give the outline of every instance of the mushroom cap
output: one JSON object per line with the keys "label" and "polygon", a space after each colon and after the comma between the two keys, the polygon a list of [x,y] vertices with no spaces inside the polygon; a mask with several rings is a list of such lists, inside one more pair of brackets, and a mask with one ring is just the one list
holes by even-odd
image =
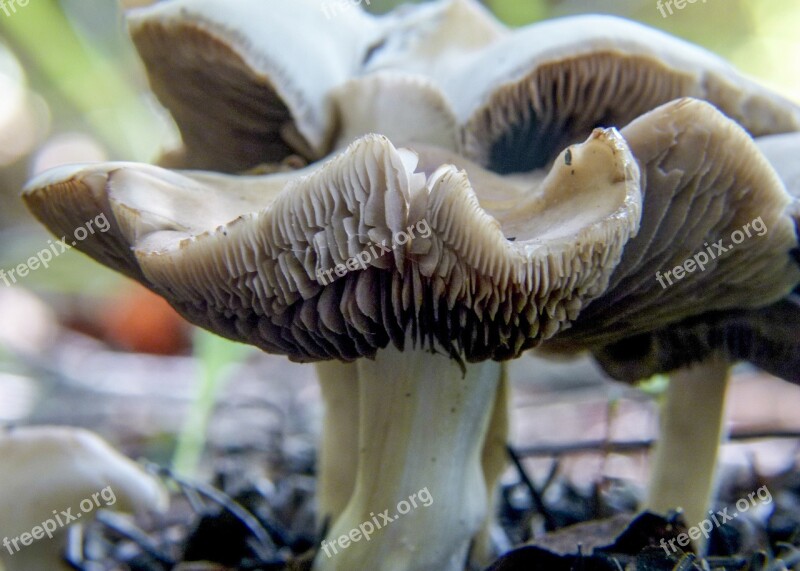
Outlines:
{"label": "mushroom cap", "polygon": [[[616,379],[631,382],[703,361],[713,354],[719,354],[730,361],[747,361],[767,372],[791,382],[800,383],[800,285],[792,294],[776,303],[760,309],[710,312],[695,316],[653,331],[625,338],[594,350],[594,356],[605,370]],[[793,199],[785,211],[794,221],[797,239],[800,243],[800,166],[796,158],[800,152],[800,132],[756,139],[756,144],[776,171]],[[800,267],[800,246],[789,252]]]}
{"label": "mushroom cap", "polygon": [[[163,296],[189,320],[219,334],[303,361],[368,357],[391,342],[402,348],[408,332],[422,345],[441,347],[468,360],[509,358],[549,337],[576,316],[586,301],[602,293],[624,245],[639,226],[639,171],[619,134],[613,130],[596,130],[585,143],[573,146],[546,176],[510,181],[469,164],[469,174],[451,164],[464,160],[443,150],[430,158],[397,148],[382,136],[365,136],[330,161],[297,172],[257,177],[237,177],[201,172],[176,173],[145,165],[111,164],[60,168],[31,180],[23,196],[33,212],[56,234],[70,234],[87,219],[103,212],[112,224],[109,233],[95,233],[76,247],[141,282]],[[323,272],[364,255],[364,268],[352,264],[343,277]],[[471,175],[486,189],[473,188]]]}
{"label": "mushroom cap", "polygon": [[471,62],[442,80],[443,89],[451,101],[458,120],[464,125],[463,154],[496,172],[521,172],[546,165],[565,146],[585,137],[586,133],[599,126],[621,128],[644,113],[677,98],[691,97],[709,101],[755,136],[800,130],[800,111],[796,105],[772,93],[741,75],[727,63],[710,52],[652,28],[618,17],[589,15],[554,19],[528,26],[501,38],[476,55]]}
{"label": "mushroom cap", "polygon": [[135,45],[144,63],[153,91],[172,114],[182,135],[184,147],[179,157],[173,156],[171,162],[184,168],[197,168],[227,172],[242,171],[260,164],[280,162],[293,154],[310,161],[327,154],[337,119],[328,94],[355,73],[376,30],[373,19],[359,10],[346,10],[336,14],[335,24],[325,12],[325,0],[241,0],[233,3],[222,0],[170,0],[128,12],[129,29]]}
{"label": "mushroom cap", "polygon": [[795,199],[791,207],[791,211],[800,226],[800,217],[796,213],[800,203],[800,163],[797,158],[800,147],[800,133],[789,133],[758,138],[756,144],[778,173],[788,192]]}
{"label": "mushroom cap", "polygon": [[606,372],[615,379],[632,383],[659,374],[668,373],[706,360],[712,355],[719,355],[731,362],[746,361],[771,374],[791,382],[800,384],[800,292],[762,309],[707,313],[655,331],[623,339],[593,351],[594,357]]}
{"label": "mushroom cap", "polygon": [[[166,491],[159,481],[92,432],[71,427],[39,426],[0,430],[0,482],[4,483],[0,491],[0,513],[13,516],[0,521],[0,535],[14,538],[53,517],[53,513],[72,508],[72,515],[89,517],[89,512],[81,514],[80,503],[110,486],[115,498],[113,509],[120,511],[165,510],[168,501]],[[104,497],[105,504],[111,501]]]}
{"label": "mushroom cap", "polygon": [[507,27],[494,17],[487,7],[475,0],[436,0],[436,1],[404,6],[377,20],[381,29],[379,39],[374,42],[364,61],[362,75],[378,72],[395,71],[428,77],[438,81],[460,68],[482,51],[510,33]]}
{"label": "mushroom cap", "polygon": [[332,96],[340,113],[341,127],[336,137],[336,148],[344,147],[362,136],[372,133],[380,133],[390,138],[397,145],[425,144],[455,151],[459,148],[461,133],[450,105],[442,92],[432,80],[420,75],[397,72],[376,72],[359,78],[350,80],[332,92]]}
{"label": "mushroom cap", "polygon": [[380,18],[354,10],[337,11],[333,26],[327,0],[247,0],[230,5],[224,0],[170,0],[129,12],[130,32],[145,64],[153,90],[172,113],[182,133],[185,149],[167,161],[173,167],[239,172],[261,164],[317,160],[331,150],[334,135],[339,149],[363,135],[378,131],[400,145],[419,141],[449,147],[491,170],[502,173],[523,172],[547,166],[567,146],[585,139],[595,127],[620,127],[660,105],[686,95],[710,101],[755,136],[800,130],[798,107],[753,83],[712,53],[648,27],[612,16],[582,16],[557,19],[510,31],[475,0],[442,0],[398,10]]}
{"label": "mushroom cap", "polygon": [[[692,359],[715,348],[735,358],[764,360],[759,354],[771,351],[784,356],[791,344],[780,340],[798,317],[775,321],[775,331],[769,331],[766,316],[794,306],[782,302],[800,283],[800,266],[796,258],[798,244],[796,199],[788,193],[782,179],[752,139],[735,124],[705,102],[681,101],[664,106],[670,113],[653,112],[640,118],[621,131],[640,163],[644,195],[641,230],[628,244],[604,294],[589,304],[570,328],[551,341],[548,351],[592,349],[612,374],[630,380],[633,374],[686,364],[678,354],[693,342],[697,344],[683,356]],[[701,272],[698,266],[666,287],[660,285],[655,272],[663,274],[691,259],[698,262],[697,253],[713,253]],[[636,355],[645,361],[638,366],[630,363]],[[743,346],[746,339],[754,340],[752,347]],[[715,242],[728,250],[720,254]],[[770,305],[764,313],[751,311]],[[749,238],[742,229],[750,223]],[[735,244],[735,231],[741,243]]]}

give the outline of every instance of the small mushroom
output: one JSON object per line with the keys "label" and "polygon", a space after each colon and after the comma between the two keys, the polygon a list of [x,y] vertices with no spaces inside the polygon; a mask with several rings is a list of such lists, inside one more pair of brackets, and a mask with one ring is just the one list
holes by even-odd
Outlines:
{"label": "small mushroom", "polygon": [[[492,471],[497,459],[482,451],[501,376],[500,360],[512,358],[554,334],[574,318],[587,301],[605,290],[608,277],[639,220],[639,174],[623,140],[615,130],[596,130],[585,143],[571,147],[572,165],[557,160],[550,174],[507,180],[444,150],[420,149],[419,154],[394,147],[385,137],[366,136],[329,161],[298,172],[254,177],[237,177],[201,172],[175,173],[154,167],[122,163],[57,169],[30,181],[24,196],[30,208],[53,232],[64,234],[91,211],[105,212],[112,230],[81,242],[83,251],[139,280],[166,298],[187,319],[217,333],[299,361],[345,360],[344,374],[357,372],[358,436],[346,458],[358,458],[353,489],[316,561],[316,569],[371,569],[392,568],[461,570],[469,544],[486,517],[487,493],[484,469]],[[363,522],[372,522],[374,536],[343,548]],[[425,489],[437,506],[429,509],[410,496]],[[403,514],[395,510],[401,501],[416,501],[418,508]],[[344,494],[327,502],[344,503]]]}
{"label": "small mushroom", "polygon": [[166,491],[157,479],[143,471],[139,466],[116,451],[97,435],[86,430],[67,427],[41,426],[4,429],[0,432],[0,483],[0,534],[2,545],[0,557],[7,571],[20,571],[70,569],[63,561],[67,527],[73,523],[82,523],[93,517],[97,509],[108,509],[129,512],[141,512],[145,510],[165,511],[168,499]]}
{"label": "small mushroom", "polygon": [[662,415],[661,438],[654,453],[653,472],[647,504],[650,509],[664,513],[682,505],[689,525],[702,521],[713,491],[714,469],[722,427],[725,391],[730,363],[747,361],[776,376],[800,385],[800,287],[794,294],[765,308],[706,313],[654,331],[621,340],[593,351],[596,359],[611,376],[619,380],[634,382],[657,374],[670,373],[670,382]]}
{"label": "small mushroom", "polygon": [[606,292],[583,311],[572,327],[552,340],[545,349],[556,352],[592,349],[615,377],[629,380],[647,372],[672,371],[672,376],[662,417],[662,436],[656,449],[648,507],[661,512],[681,506],[690,524],[704,519],[713,487],[716,455],[722,432],[722,416],[730,358],[747,358],[764,362],[763,351],[774,351],[771,357],[787,360],[771,364],[772,371],[787,371],[796,360],[796,341],[791,330],[796,311],[770,325],[763,319],[780,308],[791,309],[791,302],[783,301],[800,282],[800,267],[792,254],[798,248],[796,204],[776,171],[743,129],[706,103],[685,100],[669,104],[636,120],[621,131],[639,162],[645,191],[641,230],[627,245]]}

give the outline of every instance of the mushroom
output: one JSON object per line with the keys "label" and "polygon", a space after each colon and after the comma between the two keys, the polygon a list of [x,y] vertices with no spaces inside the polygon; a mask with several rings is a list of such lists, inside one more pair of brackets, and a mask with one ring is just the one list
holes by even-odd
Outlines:
{"label": "mushroom", "polygon": [[0,535],[2,539],[0,558],[7,571],[20,571],[70,569],[62,560],[66,539],[66,530],[72,523],[85,522],[99,509],[112,509],[129,512],[141,512],[145,510],[165,510],[168,499],[166,491],[157,479],[148,474],[133,462],[119,453],[97,435],[86,430],[68,427],[39,426],[2,429],[0,433],[0,457],[4,460],[0,466]]}
{"label": "mushroom", "polygon": [[[461,128],[458,153],[497,173],[527,172],[547,166],[568,145],[584,139],[594,127],[623,127],[640,115],[677,98],[690,97],[709,101],[755,136],[800,130],[800,113],[796,105],[740,75],[732,66],[711,52],[649,27],[617,17],[596,15],[566,17],[530,25],[511,32],[502,28],[485,9],[468,0],[444,0],[425,7],[417,17],[407,16],[408,26],[395,21],[383,26],[383,40],[368,52],[362,75],[350,81],[368,83],[367,92],[372,91],[376,75],[414,74],[423,92],[435,85]],[[367,132],[378,119],[383,125],[392,118],[365,115],[368,109],[350,110],[363,104],[360,96],[340,99],[343,112],[362,118],[348,123],[345,133]],[[425,108],[417,124],[424,130],[430,112]],[[470,47],[470,34],[477,38]]]}
{"label": "mushroom", "polygon": [[349,10],[337,15],[335,26],[323,10],[326,0],[242,0],[232,3],[219,0],[172,0],[128,11],[127,16],[131,37],[146,67],[152,90],[174,117],[183,138],[184,148],[167,156],[170,166],[234,172],[289,159],[302,162],[318,159],[327,154],[337,121],[328,93],[354,74],[374,34],[375,25],[372,18],[358,10]]}
{"label": "mushroom", "polygon": [[[409,403],[395,402],[400,414],[392,424],[445,396],[414,376],[429,358],[431,370],[447,369],[447,390],[474,380],[470,400],[493,393],[502,376],[500,367],[478,361],[508,359],[556,334],[607,288],[606,279],[638,225],[638,190],[639,176],[626,166],[633,161],[615,130],[592,131],[597,126],[623,126],[662,103],[687,95],[708,99],[756,136],[798,129],[798,109],[745,79],[709,53],[642,26],[607,17],[570,18],[509,32],[475,1],[460,0],[436,2],[378,19],[353,12],[335,26],[321,21],[319,1],[248,0],[231,5],[220,0],[169,0],[131,14],[131,31],[156,92],[175,117],[184,139],[184,153],[168,157],[171,165],[237,173],[268,162],[266,170],[282,170],[275,163],[302,164],[339,149],[329,163],[263,177],[171,172],[141,165],[119,164],[61,169],[32,181],[25,196],[30,207],[54,232],[70,231],[93,213],[104,212],[115,221],[112,231],[80,243],[84,251],[162,294],[190,320],[222,334],[298,360],[326,362],[319,368],[328,407],[321,459],[323,512],[333,516],[332,534],[363,522],[364,510],[391,508],[426,466],[424,454],[395,477],[371,474],[378,461],[371,425],[378,413],[367,407],[380,381],[400,377],[421,387]],[[355,543],[333,561],[317,560],[318,568],[374,568],[400,561],[412,566],[457,567],[499,462],[489,443],[476,455],[489,423],[492,443],[503,437],[503,418],[485,419],[489,407],[504,417],[506,408],[488,401],[460,435],[448,434],[457,421],[437,432],[459,453],[452,459],[468,467],[453,486],[439,491],[443,470],[434,472],[433,496],[448,508],[434,517],[407,514],[379,535],[403,538]],[[648,165],[682,137],[698,136],[684,120],[669,138],[637,133]],[[718,138],[731,126],[708,106],[694,118]],[[683,102],[646,117],[640,130],[680,113],[691,115],[698,102]],[[426,221],[431,236],[415,236],[386,254],[378,245]],[[300,14],[309,26],[291,37],[282,31]],[[440,439],[425,442],[408,426],[407,443],[437,448]],[[355,386],[360,392],[358,415],[347,404]],[[360,452],[343,450],[357,431]],[[483,478],[475,477],[476,456],[483,456]],[[370,358],[394,369],[384,376]],[[367,251],[372,259],[345,265]],[[397,448],[402,429],[396,429],[390,446]],[[693,169],[696,157],[677,155]],[[466,412],[472,401],[464,400],[455,412]]]}
{"label": "mushroom", "polygon": [[469,117],[465,126],[463,154],[497,172],[522,172],[547,164],[552,156],[596,126],[624,126],[644,113],[677,98],[690,97],[709,101],[755,136],[797,130],[800,126],[800,114],[795,106],[740,75],[725,61],[703,49],[643,25],[615,17],[590,15],[551,20],[525,28],[493,45],[447,85],[449,92],[462,94],[455,108],[458,118]]}
{"label": "mushroom", "polygon": [[[318,569],[461,569],[470,542],[486,516],[487,490],[482,468],[483,444],[501,375],[499,360],[511,358],[559,331],[591,297],[599,295],[639,219],[639,174],[623,140],[615,130],[596,130],[585,143],[573,146],[548,174],[507,181],[447,151],[397,149],[383,136],[365,136],[330,161],[297,172],[259,176],[231,176],[201,172],[177,173],[150,166],[120,163],[55,169],[32,180],[24,195],[29,208],[55,233],[70,231],[90,212],[105,212],[112,229],[83,241],[79,247],[97,259],[137,279],[166,298],[186,319],[220,334],[299,361],[345,360],[344,373],[357,369],[358,440],[350,443],[358,462],[354,488],[340,516],[333,521],[329,537],[315,564]],[[374,536],[343,548],[363,522],[372,522]],[[471,185],[472,177],[487,189],[483,207]],[[425,490],[437,507],[429,509],[414,495]],[[417,509],[401,515],[401,511],[416,501]]]}
{"label": "mushroom", "polygon": [[654,331],[626,338],[594,350],[594,357],[607,373],[615,379],[632,383],[660,374],[668,373],[703,361],[716,354],[731,363],[746,361],[771,374],[791,382],[800,384],[800,347],[797,332],[800,328],[800,290],[795,290],[792,294],[774,304],[759,309],[723,311],[703,314]]}
{"label": "mushroom", "polygon": [[[477,50],[454,54],[440,48],[440,38],[456,28],[465,2],[440,3],[441,13],[436,26],[403,29],[400,41],[387,41],[372,51],[365,67],[372,73],[350,81],[337,97],[348,128],[340,133],[340,143],[376,124],[383,133],[400,136],[403,140],[424,141],[432,130],[441,135],[438,144],[450,148],[448,130],[441,128],[451,115],[462,128],[455,150],[493,171],[502,173],[529,172],[553,163],[553,156],[597,126],[623,126],[661,104],[686,95],[708,100],[754,135],[800,130],[798,107],[741,76],[729,64],[705,50],[639,24],[604,16],[581,16],[536,24],[512,33],[483,34]],[[706,404],[712,412],[703,417],[708,424],[697,423],[696,411],[688,414],[693,433],[703,433],[706,437],[692,439],[704,460],[693,464],[699,476],[676,474],[675,454],[691,454],[675,431],[687,422],[677,412],[690,410],[677,399],[662,417],[677,428],[665,426],[664,434],[676,433],[674,454],[656,453],[656,460],[649,505],[656,510],[685,504],[689,518],[704,511],[710,493],[728,365],[713,364],[710,356],[708,370],[698,368],[690,377],[708,377]],[[375,97],[381,90],[396,93],[415,89],[418,122],[399,105],[393,104],[394,113],[374,113],[377,107],[392,97]],[[635,157],[642,163],[654,162],[668,141],[661,140],[644,149],[653,132],[635,134],[639,147],[652,154]],[[654,187],[650,209],[651,226],[669,205],[669,195]],[[676,374],[669,393],[703,400],[700,388],[687,392],[683,373]],[[758,287],[752,282],[749,305],[770,303],[758,297]],[[690,157],[674,154],[676,171]],[[710,310],[699,303],[683,317]],[[656,176],[643,179],[646,194]],[[779,279],[775,284],[785,294],[786,282]],[[721,116],[716,115],[720,133],[725,132]],[[697,168],[696,161],[688,160],[687,168]],[[414,81],[401,74],[415,72]],[[678,125],[673,132],[681,132],[685,125]],[[697,141],[699,134],[684,134]],[[611,293],[603,299],[617,301]],[[625,275],[622,267],[614,275]],[[702,201],[692,208],[704,208]],[[776,266],[776,276],[784,270]],[[716,302],[726,303],[723,295]],[[580,321],[591,323],[590,316]]]}
{"label": "mushroom", "polygon": [[[797,203],[754,141],[737,125],[707,104],[687,101],[667,105],[671,113],[652,112],[631,123],[622,133],[640,164],[644,191],[642,225],[638,235],[627,244],[621,262],[614,271],[607,291],[588,306],[570,328],[549,342],[544,350],[557,352],[591,349],[612,375],[623,380],[636,380],[655,372],[672,372],[662,419],[661,437],[655,451],[648,507],[659,512],[682,507],[690,524],[704,519],[713,490],[715,461],[722,432],[722,416],[730,360],[748,359],[790,379],[797,379],[796,301],[785,299],[800,282],[800,267],[797,260]],[[786,309],[789,313],[775,320],[775,316]]]}
{"label": "mushroom", "polygon": [[[761,308],[708,312],[656,330],[623,339],[593,350],[595,358],[612,377],[627,382],[633,382],[687,366],[692,363],[701,362],[713,354],[720,354],[728,362],[746,361],[773,375],[794,383],[800,383],[800,347],[797,332],[800,328],[800,288],[796,288],[792,294],[774,304]],[[795,198],[786,211],[795,221],[796,233],[800,237],[800,167],[796,159],[800,150],[800,132],[757,138],[755,143],[776,171],[787,190]],[[800,265],[800,247],[789,252]]]}

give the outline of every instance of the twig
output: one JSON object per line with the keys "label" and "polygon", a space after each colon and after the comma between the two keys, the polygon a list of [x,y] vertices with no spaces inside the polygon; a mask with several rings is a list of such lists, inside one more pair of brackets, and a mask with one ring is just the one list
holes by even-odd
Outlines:
{"label": "twig", "polygon": [[[520,458],[550,456],[559,456],[592,452],[605,453],[634,453],[650,449],[655,443],[656,439],[646,439],[642,440],[622,441],[592,440],[561,444],[539,445],[517,448],[516,453]],[[733,433],[730,437],[730,441],[743,441],[767,439],[800,439],[800,431],[788,431],[777,430],[773,431],[748,431]]]}
{"label": "twig", "polygon": [[140,547],[142,551],[150,556],[160,563],[173,567],[177,562],[161,551],[158,546],[148,535],[119,515],[108,511],[100,511],[97,515],[96,520],[103,525],[122,537],[131,541]]}
{"label": "twig", "polygon": [[557,523],[546,507],[542,496],[528,475],[522,463],[519,455],[512,447],[507,445],[506,447],[508,454],[516,468],[523,483],[529,491],[535,508],[544,518],[546,528],[549,532],[558,528]]}
{"label": "twig", "polygon": [[273,553],[277,553],[278,549],[267,531],[256,517],[241,505],[224,493],[211,486],[201,483],[189,482],[167,468],[151,464],[150,469],[176,482],[179,486],[191,489],[220,505],[244,524],[261,546]]}

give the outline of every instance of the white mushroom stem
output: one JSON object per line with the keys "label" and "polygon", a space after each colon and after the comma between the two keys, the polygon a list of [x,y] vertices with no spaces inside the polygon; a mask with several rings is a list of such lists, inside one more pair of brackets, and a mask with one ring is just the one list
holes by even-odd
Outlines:
{"label": "white mushroom stem", "polygon": [[358,362],[360,425],[358,472],[354,491],[345,511],[336,521],[317,555],[314,569],[318,571],[365,569],[372,571],[435,569],[439,571],[463,571],[471,540],[482,526],[487,513],[487,489],[482,464],[483,445],[501,374],[501,365],[493,361],[466,365],[466,374],[457,362],[446,355],[408,348],[402,352],[392,347],[379,351],[374,360],[362,359]]}
{"label": "white mushroom stem", "polygon": [[712,357],[704,362],[678,371],[671,376],[664,405],[661,414],[661,435],[655,448],[649,496],[646,507],[653,511],[664,513],[677,508],[682,508],[687,525],[692,526],[706,519],[710,503],[714,492],[716,459],[722,437],[725,397],[729,374],[729,363],[722,358]]}
{"label": "white mushroom stem", "polygon": [[315,364],[320,382],[322,397],[325,409],[324,413],[319,460],[318,497],[318,512],[321,525],[327,522],[332,525],[338,515],[343,512],[350,498],[356,478],[358,459],[359,416],[358,405],[358,372],[356,364],[336,361],[326,361]]}
{"label": "white mushroom stem", "polygon": [[470,563],[474,566],[482,569],[487,567],[497,558],[492,541],[492,527],[495,521],[495,513],[499,497],[498,484],[508,465],[508,455],[506,447],[509,441],[510,421],[510,390],[508,378],[507,365],[501,364],[501,376],[491,415],[491,419],[483,445],[482,458],[482,463],[489,502],[489,509],[482,529],[475,539],[475,544],[471,554]]}

